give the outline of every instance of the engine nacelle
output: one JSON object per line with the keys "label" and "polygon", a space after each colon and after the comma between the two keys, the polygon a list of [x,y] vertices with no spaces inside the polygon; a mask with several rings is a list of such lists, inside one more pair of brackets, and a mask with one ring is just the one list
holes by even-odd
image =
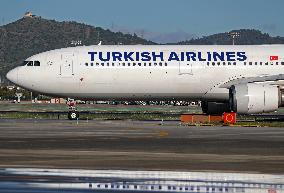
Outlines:
{"label": "engine nacelle", "polygon": [[229,112],[230,110],[230,108],[229,103],[215,102],[211,102],[203,101],[201,104],[202,109],[203,113],[210,114],[223,114],[225,112]]}
{"label": "engine nacelle", "polygon": [[274,111],[279,108],[278,107],[282,105],[283,101],[282,100],[283,97],[282,92],[277,86],[261,84],[251,83],[247,83],[249,84],[241,84],[232,86],[230,89],[229,99],[230,109],[235,112],[242,114],[250,114],[257,113],[270,112]]}

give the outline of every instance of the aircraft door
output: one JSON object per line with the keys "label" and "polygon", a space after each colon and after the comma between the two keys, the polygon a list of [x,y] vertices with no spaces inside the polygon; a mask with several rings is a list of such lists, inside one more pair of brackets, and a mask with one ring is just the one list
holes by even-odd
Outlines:
{"label": "aircraft door", "polygon": [[184,61],[180,61],[179,64],[179,73],[180,75],[184,74],[193,75],[193,66],[194,66],[193,62]]}
{"label": "aircraft door", "polygon": [[60,70],[59,68],[60,72],[59,75],[63,77],[70,76],[74,75],[74,63],[73,65],[74,59],[74,53],[62,53],[61,55],[61,59]]}

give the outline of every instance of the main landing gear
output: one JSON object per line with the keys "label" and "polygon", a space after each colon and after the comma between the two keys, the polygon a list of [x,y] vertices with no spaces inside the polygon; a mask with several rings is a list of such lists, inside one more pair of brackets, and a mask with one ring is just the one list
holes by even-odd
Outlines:
{"label": "main landing gear", "polygon": [[68,119],[71,120],[77,120],[79,117],[79,113],[76,108],[76,103],[74,99],[68,99],[67,102],[68,107],[69,105]]}

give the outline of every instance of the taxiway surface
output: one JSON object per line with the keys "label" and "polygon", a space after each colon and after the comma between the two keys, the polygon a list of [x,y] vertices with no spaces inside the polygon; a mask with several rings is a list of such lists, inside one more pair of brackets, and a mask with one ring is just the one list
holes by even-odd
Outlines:
{"label": "taxiway surface", "polygon": [[158,121],[86,121],[72,122],[68,120],[6,119],[0,119],[0,168],[21,167],[62,168],[96,169],[153,170],[203,171],[220,171],[276,173],[284,174],[284,128],[252,127],[193,127],[181,125],[177,122],[171,121],[162,123]]}

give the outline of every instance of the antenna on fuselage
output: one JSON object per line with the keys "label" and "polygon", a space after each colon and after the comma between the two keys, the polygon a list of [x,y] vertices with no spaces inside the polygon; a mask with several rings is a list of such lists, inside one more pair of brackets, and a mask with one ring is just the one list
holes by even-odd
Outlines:
{"label": "antenna on fuselage", "polygon": [[99,46],[102,45],[102,41],[101,40],[98,44]]}

